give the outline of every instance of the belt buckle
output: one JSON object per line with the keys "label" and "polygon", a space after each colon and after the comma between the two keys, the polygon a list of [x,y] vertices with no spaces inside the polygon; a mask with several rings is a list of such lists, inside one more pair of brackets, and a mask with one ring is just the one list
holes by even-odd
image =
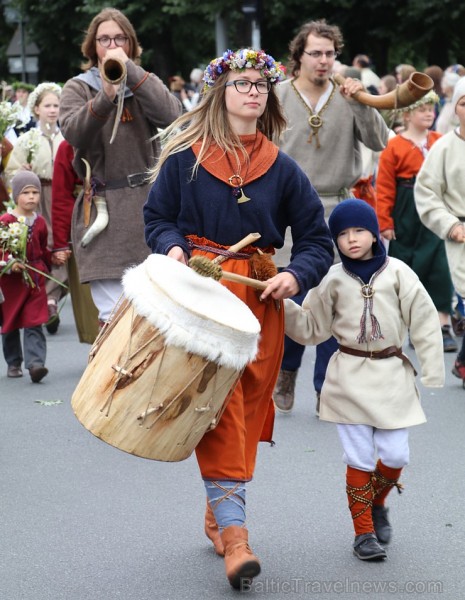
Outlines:
{"label": "belt buckle", "polygon": [[134,173],[136,174],[131,174],[127,176],[128,185],[130,188],[134,188],[144,184],[146,179],[146,177],[144,173]]}

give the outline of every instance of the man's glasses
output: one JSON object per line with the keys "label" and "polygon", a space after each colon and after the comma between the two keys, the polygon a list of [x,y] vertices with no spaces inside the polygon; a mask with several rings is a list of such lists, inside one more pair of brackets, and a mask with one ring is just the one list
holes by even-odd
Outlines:
{"label": "man's glasses", "polygon": [[122,35],[118,35],[114,37],[104,35],[95,39],[102,47],[106,48],[110,47],[112,40],[117,47],[123,47],[129,39],[127,36]]}
{"label": "man's glasses", "polygon": [[261,81],[253,82],[246,80],[236,80],[225,83],[225,87],[234,86],[239,93],[246,94],[250,92],[254,85],[258,93],[263,94],[267,94],[271,91],[272,83],[269,81]]}
{"label": "man's glasses", "polygon": [[334,50],[325,52],[319,51],[306,51],[304,50],[303,52],[311,57],[311,58],[316,59],[321,59],[323,55],[325,55],[327,59],[335,59],[339,54],[339,52],[335,51]]}

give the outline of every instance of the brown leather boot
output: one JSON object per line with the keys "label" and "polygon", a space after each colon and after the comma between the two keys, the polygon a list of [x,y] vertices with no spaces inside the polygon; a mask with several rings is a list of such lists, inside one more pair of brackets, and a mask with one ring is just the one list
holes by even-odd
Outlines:
{"label": "brown leather boot", "polygon": [[213,511],[208,500],[207,501],[207,506],[205,516],[205,533],[208,538],[212,541],[215,551],[219,556],[224,556],[224,547],[219,530]]}
{"label": "brown leather boot", "polygon": [[276,384],[273,393],[273,400],[277,410],[282,413],[291,413],[294,403],[295,388],[297,375],[297,371],[280,370]]}
{"label": "brown leather boot", "polygon": [[221,538],[224,544],[225,556],[225,566],[227,578],[234,589],[241,589],[241,585],[245,584],[250,585],[253,578],[259,574],[261,569],[259,561],[250,548],[248,544],[248,533],[247,529],[237,526],[229,526],[222,531]]}

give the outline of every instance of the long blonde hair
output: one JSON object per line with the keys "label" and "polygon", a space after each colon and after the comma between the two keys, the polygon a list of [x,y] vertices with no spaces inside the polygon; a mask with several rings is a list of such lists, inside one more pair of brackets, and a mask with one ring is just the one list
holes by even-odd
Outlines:
{"label": "long blonde hair", "polygon": [[[155,181],[164,163],[170,155],[183,151],[191,147],[196,142],[201,141],[201,148],[192,171],[192,178],[196,175],[199,166],[207,156],[210,145],[215,144],[226,152],[230,152],[238,159],[237,149],[241,150],[244,156],[248,157],[239,136],[230,125],[225,99],[225,84],[228,79],[228,71],[219,76],[213,87],[207,89],[199,104],[192,110],[182,115],[160,134],[165,140],[158,163],[151,171],[150,182]],[[287,123],[273,85],[269,93],[265,110],[262,116],[258,118],[257,127],[269,140],[278,136],[285,130]]]}

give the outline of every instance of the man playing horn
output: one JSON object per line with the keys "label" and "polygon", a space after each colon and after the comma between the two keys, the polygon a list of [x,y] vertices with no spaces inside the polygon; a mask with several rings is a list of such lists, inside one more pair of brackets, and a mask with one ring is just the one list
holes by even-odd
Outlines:
{"label": "man playing horn", "polygon": [[[60,109],[60,121],[64,137],[76,150],[73,166],[81,181],[86,179],[85,159],[93,172],[89,186],[87,181],[84,186],[92,191],[76,201],[73,211],[72,238],[81,283],[89,282],[93,300],[98,309],[101,323],[108,320],[122,292],[121,278],[126,268],[143,261],[148,253],[143,240],[143,227],[142,208],[148,193],[147,172],[160,153],[160,141],[154,137],[158,128],[166,128],[181,112],[181,104],[155,74],[148,72],[138,64],[142,51],[133,27],[127,17],[117,9],[105,8],[91,22],[80,48],[87,61],[83,66],[84,72],[68,81],[64,87]],[[124,65],[127,86],[108,82],[104,77],[105,63],[110,59]]]}
{"label": "man playing horn", "polygon": [[[305,23],[290,44],[291,78],[277,86],[277,93],[283,106],[289,126],[279,141],[280,149],[295,159],[310,179],[324,204],[326,220],[336,205],[343,199],[351,196],[350,190],[362,174],[361,142],[371,150],[380,151],[385,147],[388,139],[388,129],[378,111],[355,101],[352,96],[364,89],[360,81],[347,77],[339,90],[331,78],[335,62],[343,47],[342,34],[338,27],[327,24],[324,20]],[[284,357],[274,395],[275,406],[282,412],[290,412],[293,406],[296,377],[305,348],[286,337]],[[314,384],[318,399],[324,379],[328,360],[337,347],[334,337],[318,346],[314,377]],[[306,293],[301,289],[302,295],[293,299],[300,303]]]}

